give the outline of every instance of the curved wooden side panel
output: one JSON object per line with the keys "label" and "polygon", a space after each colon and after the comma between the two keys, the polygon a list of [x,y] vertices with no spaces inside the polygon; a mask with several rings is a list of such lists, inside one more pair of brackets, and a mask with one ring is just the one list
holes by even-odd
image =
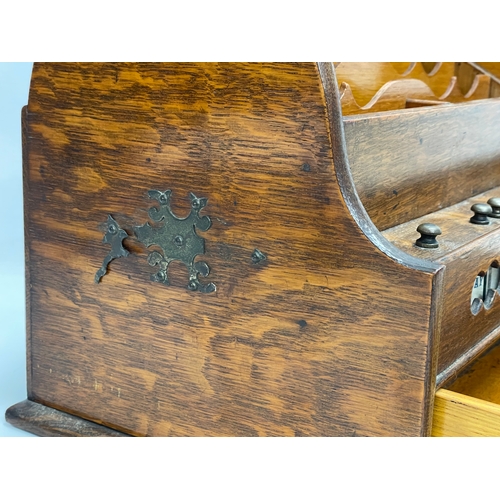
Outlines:
{"label": "curved wooden side panel", "polygon": [[[350,436],[424,435],[430,432],[435,373],[434,348],[441,275],[437,266],[412,259],[388,244],[372,224],[359,201],[349,171],[333,65],[297,64],[35,64],[26,121],[29,146],[26,168],[27,246],[31,304],[30,399],[134,435],[295,435]],[[104,222],[110,214],[125,229],[148,221],[149,189],[172,190],[172,211],[181,218],[189,212],[189,192],[208,199],[203,213],[211,217],[212,227],[204,233],[206,261],[217,292],[204,294],[186,289],[187,271],[180,262],[172,265],[170,286],[150,281],[146,251],[130,238],[128,257],[114,260],[99,285],[93,279],[110,247],[102,243]],[[266,258],[257,262],[252,256],[257,248]]]}

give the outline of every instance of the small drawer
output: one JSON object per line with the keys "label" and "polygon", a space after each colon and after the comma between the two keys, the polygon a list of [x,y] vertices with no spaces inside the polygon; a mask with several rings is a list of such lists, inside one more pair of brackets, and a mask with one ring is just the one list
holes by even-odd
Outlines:
{"label": "small drawer", "polygon": [[452,383],[445,388],[437,391],[435,398],[432,435],[437,437],[482,436],[500,436],[500,345],[498,344],[472,364]]}

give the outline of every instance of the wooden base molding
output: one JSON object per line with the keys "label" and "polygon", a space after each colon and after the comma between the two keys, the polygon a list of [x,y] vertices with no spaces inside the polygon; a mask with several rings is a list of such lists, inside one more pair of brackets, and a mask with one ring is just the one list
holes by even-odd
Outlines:
{"label": "wooden base molding", "polygon": [[46,437],[131,437],[126,434],[120,432],[69,414],[29,400],[24,401],[14,405],[7,410],[5,415],[7,422],[16,427],[39,436]]}

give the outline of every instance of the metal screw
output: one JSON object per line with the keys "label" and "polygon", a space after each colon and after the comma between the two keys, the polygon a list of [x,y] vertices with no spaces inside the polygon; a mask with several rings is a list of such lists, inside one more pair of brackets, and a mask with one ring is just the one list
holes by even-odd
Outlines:
{"label": "metal screw", "polygon": [[115,225],[109,225],[108,227],[108,231],[113,234],[116,233],[117,229]]}
{"label": "metal screw", "polygon": [[423,223],[417,227],[416,231],[420,233],[421,237],[415,241],[416,246],[423,248],[438,248],[439,244],[436,239],[437,236],[442,234],[440,229],[437,225],[430,223]]}
{"label": "metal screw", "polygon": [[166,275],[165,271],[162,270],[158,272],[157,275],[159,281],[164,281],[166,276]]}
{"label": "metal screw", "polygon": [[161,194],[159,198],[159,200],[161,204],[165,204],[167,201],[167,197],[163,194]]}
{"label": "metal screw", "polygon": [[257,249],[255,249],[251,257],[253,263],[256,264],[260,262],[261,261],[266,259],[266,257],[262,252]]}
{"label": "metal screw", "polygon": [[498,197],[493,197],[495,198],[491,198],[486,202],[491,206],[492,210],[492,213],[487,216],[489,217],[496,218],[500,218],[500,198]]}
{"label": "metal screw", "polygon": [[492,208],[490,205],[482,203],[479,203],[472,205],[471,209],[474,213],[474,216],[470,218],[470,222],[476,224],[482,225],[486,225],[490,223],[488,218],[492,213]]}
{"label": "metal screw", "polygon": [[200,201],[197,199],[196,199],[192,201],[192,207],[196,209],[200,207]]}
{"label": "metal screw", "polygon": [[198,285],[195,281],[191,281],[192,282],[189,282],[188,287],[190,290],[194,290],[193,291],[198,289]]}
{"label": "metal screw", "polygon": [[183,245],[184,241],[182,237],[183,236],[178,235],[176,237],[175,235],[174,242],[179,247]]}

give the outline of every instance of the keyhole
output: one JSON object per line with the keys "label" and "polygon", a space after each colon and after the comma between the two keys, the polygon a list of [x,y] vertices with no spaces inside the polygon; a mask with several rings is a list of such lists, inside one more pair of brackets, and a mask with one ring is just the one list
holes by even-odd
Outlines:
{"label": "keyhole", "polygon": [[492,305],[496,295],[499,284],[500,278],[500,271],[498,263],[496,261],[491,264],[486,276],[485,286],[484,305],[486,309],[489,309]]}
{"label": "keyhole", "polygon": [[471,301],[471,310],[472,314],[476,315],[482,309],[485,291],[485,279],[486,273],[480,272],[476,277],[472,288]]}

